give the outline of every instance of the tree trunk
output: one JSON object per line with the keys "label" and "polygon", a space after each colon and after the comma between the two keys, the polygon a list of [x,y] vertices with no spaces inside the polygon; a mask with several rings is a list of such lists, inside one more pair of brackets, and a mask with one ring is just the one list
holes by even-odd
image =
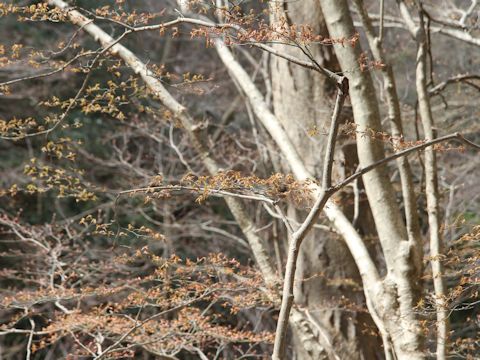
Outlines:
{"label": "tree trunk", "polygon": [[[368,314],[342,310],[339,304],[344,297],[358,304],[366,302],[360,287],[352,286],[351,280],[356,285],[362,284],[357,268],[345,244],[339,237],[325,231],[313,230],[303,243],[299,255],[294,295],[296,307],[301,308],[319,335],[314,339],[304,336],[306,319],[295,321],[297,315],[292,312],[293,351],[297,359],[347,358],[351,359],[376,359],[376,353],[382,353],[376,338],[362,334],[366,324],[374,326]],[[334,85],[324,76],[277,57],[272,57],[271,62],[272,96],[274,112],[310,173],[320,178],[322,156],[326,141],[323,132],[328,130],[333,105]],[[315,34],[328,35],[319,4],[314,0],[297,2],[276,2],[272,7],[272,22],[274,26],[285,18],[288,25],[310,25]],[[316,61],[330,70],[338,69],[338,64],[331,47],[315,45],[308,47]],[[286,45],[275,45],[283,52],[301,58],[305,55],[297,47]],[[302,221],[306,214],[290,206],[288,210],[289,217]],[[309,134],[313,129],[317,134],[313,136]],[[291,172],[287,165],[284,171]],[[335,352],[327,350],[334,348]]]}
{"label": "tree trunk", "polygon": [[[395,193],[389,179],[386,167],[379,167],[363,177],[368,198],[373,214],[387,269],[387,275],[384,281],[386,298],[371,299],[377,309],[378,313],[385,323],[398,359],[422,359],[422,340],[419,321],[414,309],[417,301],[416,284],[416,269],[414,261],[417,252],[413,244],[409,242],[406,228],[395,198]],[[358,61],[361,57],[361,49],[358,43],[356,46],[342,45],[334,46],[342,71],[348,72],[350,83],[350,97],[358,132],[357,143],[360,164],[363,168],[385,157],[383,144],[371,135],[382,131],[376,94],[370,72],[359,69]],[[320,0],[330,35],[335,38],[351,38],[355,33],[352,18],[346,0]]]}

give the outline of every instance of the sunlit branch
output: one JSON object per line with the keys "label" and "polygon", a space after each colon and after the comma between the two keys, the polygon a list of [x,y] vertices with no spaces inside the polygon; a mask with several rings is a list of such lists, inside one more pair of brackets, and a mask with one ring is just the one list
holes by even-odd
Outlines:
{"label": "sunlit branch", "polygon": [[117,194],[122,195],[130,194],[128,195],[140,194],[153,195],[159,191],[175,192],[188,190],[187,191],[198,193],[203,196],[205,195],[209,195],[221,197],[227,196],[240,198],[248,200],[253,200],[265,202],[271,204],[275,204],[276,200],[261,195],[253,194],[245,194],[239,193],[223,190],[198,187],[194,187],[177,185],[172,185],[168,186],[155,186],[140,188],[133,189],[122,191]]}

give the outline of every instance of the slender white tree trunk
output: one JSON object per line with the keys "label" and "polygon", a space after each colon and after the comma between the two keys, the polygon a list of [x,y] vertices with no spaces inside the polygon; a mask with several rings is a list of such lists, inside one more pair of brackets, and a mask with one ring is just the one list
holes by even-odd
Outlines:
{"label": "slender white tree trunk", "polygon": [[[434,148],[429,148],[425,150],[425,188],[426,194],[430,241],[430,263],[432,268],[432,272],[435,296],[437,333],[436,350],[437,359],[442,360],[446,359],[448,354],[447,350],[449,325],[448,312],[446,304],[446,290],[443,277],[444,271],[441,257],[443,254],[443,242],[441,238],[438,183],[437,174],[436,156]],[[419,9],[420,25],[416,25],[406,5],[403,1],[398,1],[401,14],[412,36],[417,43],[416,87],[418,99],[419,112],[426,140],[431,140],[435,138],[433,119],[427,85],[427,37],[424,26],[422,8]]]}
{"label": "slender white tree trunk", "polygon": [[[416,304],[415,287],[415,270],[411,260],[414,256],[415,251],[409,241],[406,229],[394,195],[394,190],[388,176],[386,166],[375,170],[363,177],[369,202],[371,207],[387,267],[387,276],[384,282],[388,302],[392,308],[388,312],[380,307],[378,313],[385,323],[397,356],[407,359],[424,358],[421,352],[422,340],[419,323],[414,310]],[[383,144],[372,136],[377,132],[382,131],[376,95],[372,80],[369,72],[362,72],[357,64],[362,52],[358,43],[354,47],[347,45],[335,45],[335,50],[342,69],[348,76],[350,80],[350,98],[353,108],[355,121],[359,134],[357,138],[357,143],[360,165],[364,167],[383,158],[384,154]],[[349,38],[356,34],[347,1],[343,0],[330,1],[326,0],[320,0],[330,35],[335,38]],[[380,305],[379,299],[371,299],[376,306]]]}

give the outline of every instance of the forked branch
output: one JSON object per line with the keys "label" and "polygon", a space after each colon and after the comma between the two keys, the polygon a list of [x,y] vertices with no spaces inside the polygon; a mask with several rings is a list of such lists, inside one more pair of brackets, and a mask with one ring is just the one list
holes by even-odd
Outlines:
{"label": "forked branch", "polygon": [[291,234],[289,241],[289,246],[283,288],[282,300],[279,317],[277,324],[276,334],[272,359],[279,360],[284,358],[286,337],[290,312],[293,304],[294,297],[293,293],[294,285],[294,281],[298,257],[300,247],[303,240],[313,226],[318,217],[322,211],[330,196],[327,190],[331,185],[331,179],[333,163],[333,158],[340,116],[343,105],[348,93],[348,79],[344,76],[338,85],[336,101],[333,113],[329,132],[327,148],[325,154],[323,179],[322,188],[315,203],[311,209],[307,217],[298,230]]}

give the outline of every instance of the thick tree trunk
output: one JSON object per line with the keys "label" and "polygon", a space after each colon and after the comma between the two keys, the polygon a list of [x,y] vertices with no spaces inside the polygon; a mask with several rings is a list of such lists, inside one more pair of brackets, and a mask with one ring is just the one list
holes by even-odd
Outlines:
{"label": "thick tree trunk", "polygon": [[[299,255],[294,295],[296,306],[301,308],[319,335],[314,339],[304,336],[306,326],[304,317],[301,321],[295,321],[297,316],[292,312],[293,350],[298,359],[344,358],[353,359],[367,358],[374,359],[376,353],[382,352],[376,339],[361,333],[367,323],[373,325],[369,315],[342,310],[338,304],[342,298],[347,298],[357,303],[365,302],[362,290],[346,283],[352,280],[357,284],[362,284],[357,268],[345,244],[340,238],[325,231],[314,230],[303,242]],[[324,76],[277,57],[271,57],[272,96],[274,112],[310,173],[320,178],[322,156],[326,141],[323,132],[328,130],[333,104],[334,84]],[[283,3],[276,1],[272,6],[272,25],[280,23],[284,17],[289,25],[310,25],[316,34],[328,35],[319,4],[314,0]],[[338,64],[331,47],[315,45],[308,47],[316,61],[330,70],[338,69]],[[300,58],[304,56],[301,50],[296,47],[288,45],[274,45],[281,51]],[[299,220],[304,218],[305,214],[291,206],[288,210],[288,215]],[[308,135],[313,128],[318,133],[314,136]],[[326,350],[335,348],[335,354]],[[336,342],[342,343],[342,346],[336,346]],[[284,171],[292,171],[286,166]]]}

